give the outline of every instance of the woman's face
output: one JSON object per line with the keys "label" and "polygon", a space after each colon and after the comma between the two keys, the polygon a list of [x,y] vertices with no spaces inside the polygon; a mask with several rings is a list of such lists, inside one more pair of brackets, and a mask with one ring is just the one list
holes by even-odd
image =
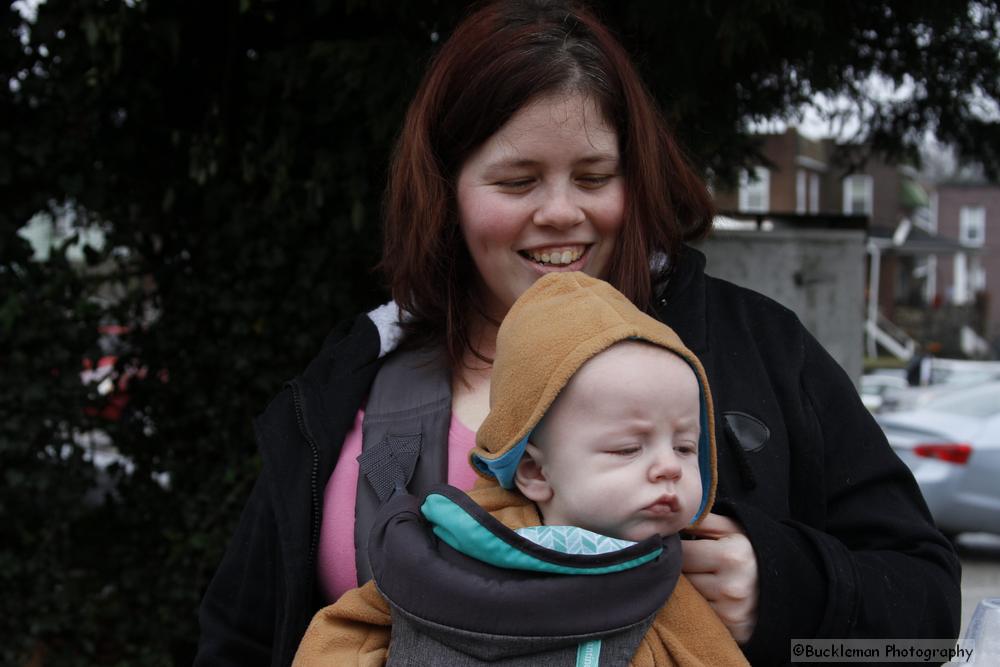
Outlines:
{"label": "woman's face", "polygon": [[522,108],[468,158],[460,170],[457,182],[459,225],[477,270],[476,285],[488,314],[500,321],[513,303],[539,276],[552,271],[581,271],[603,279],[608,268],[623,217],[624,193],[617,136],[590,98],[580,94],[560,94],[541,97]]}

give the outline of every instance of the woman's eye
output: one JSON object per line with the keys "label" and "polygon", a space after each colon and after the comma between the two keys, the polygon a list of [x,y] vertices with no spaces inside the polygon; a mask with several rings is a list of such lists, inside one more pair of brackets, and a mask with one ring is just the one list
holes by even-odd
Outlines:
{"label": "woman's eye", "polygon": [[613,175],[607,174],[595,174],[591,175],[580,176],[577,180],[584,187],[594,189],[598,188],[608,183],[613,177]]}
{"label": "woman's eye", "polygon": [[520,178],[518,179],[511,179],[497,182],[496,185],[505,190],[525,190],[533,184],[534,180],[530,178]]}

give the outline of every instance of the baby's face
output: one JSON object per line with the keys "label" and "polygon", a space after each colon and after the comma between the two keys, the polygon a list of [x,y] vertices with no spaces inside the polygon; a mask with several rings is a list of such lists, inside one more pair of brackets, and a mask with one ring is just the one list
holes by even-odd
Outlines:
{"label": "baby's face", "polygon": [[670,352],[644,343],[627,342],[613,346],[586,362],[569,382],[532,436],[530,450],[540,465],[551,495],[547,500],[536,500],[547,525],[576,525],[608,536],[638,541],[655,534],[670,535],[689,525],[701,504],[702,490],[698,461],[700,426],[700,396],[697,378],[685,360]]}

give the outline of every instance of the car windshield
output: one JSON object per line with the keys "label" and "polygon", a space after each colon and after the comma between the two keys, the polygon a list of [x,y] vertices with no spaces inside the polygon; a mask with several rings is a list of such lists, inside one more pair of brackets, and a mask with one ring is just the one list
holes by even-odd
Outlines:
{"label": "car windshield", "polygon": [[1000,413],[1000,384],[992,383],[982,386],[954,391],[928,401],[924,406],[928,409],[958,415],[976,417],[988,417]]}

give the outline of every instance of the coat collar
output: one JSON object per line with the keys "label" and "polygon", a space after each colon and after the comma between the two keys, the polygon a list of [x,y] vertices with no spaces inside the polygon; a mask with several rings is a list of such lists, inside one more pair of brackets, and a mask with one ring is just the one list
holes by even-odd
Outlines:
{"label": "coat collar", "polygon": [[653,305],[654,312],[664,323],[673,328],[687,347],[700,356],[708,351],[704,268],[706,261],[705,256],[699,251],[686,245],[681,248],[676,265],[665,285],[660,285]]}

